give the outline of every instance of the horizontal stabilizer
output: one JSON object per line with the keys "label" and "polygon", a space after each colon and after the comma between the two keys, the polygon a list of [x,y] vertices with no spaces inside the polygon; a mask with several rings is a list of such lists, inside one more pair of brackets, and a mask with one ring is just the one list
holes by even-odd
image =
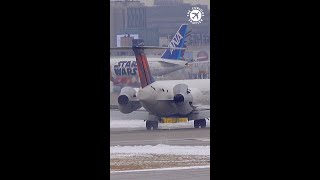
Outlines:
{"label": "horizontal stabilizer", "polygon": [[188,64],[188,62],[182,61],[177,61],[171,62],[173,61],[168,62],[164,61],[158,61],[160,64],[172,66],[173,65],[178,65],[185,66],[183,65],[187,66]]}

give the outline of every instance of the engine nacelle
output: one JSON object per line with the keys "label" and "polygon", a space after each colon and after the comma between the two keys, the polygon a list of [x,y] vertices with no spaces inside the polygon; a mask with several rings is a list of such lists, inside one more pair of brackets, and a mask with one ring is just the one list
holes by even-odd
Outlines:
{"label": "engine nacelle", "polygon": [[125,87],[123,88],[122,88],[119,96],[118,97],[118,107],[120,111],[121,112],[127,114],[133,112],[133,111],[138,109],[142,107],[138,99],[137,98],[137,94],[136,90],[130,87]]}
{"label": "engine nacelle", "polygon": [[192,105],[193,99],[193,97],[191,93],[190,94],[190,89],[188,89],[188,86],[184,84],[177,84],[173,89],[174,97],[174,101],[176,105],[178,113],[184,115],[191,113],[193,109]]}
{"label": "engine nacelle", "polygon": [[191,94],[178,93],[180,94],[176,94],[174,97],[174,102],[179,105],[188,104],[190,101],[191,103],[193,99]]}

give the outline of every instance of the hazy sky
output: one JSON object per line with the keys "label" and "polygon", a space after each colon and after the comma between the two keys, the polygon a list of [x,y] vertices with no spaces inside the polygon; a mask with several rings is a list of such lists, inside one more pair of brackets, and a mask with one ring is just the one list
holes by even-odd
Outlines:
{"label": "hazy sky", "polygon": [[[208,5],[209,10],[210,8],[210,0],[184,0],[184,2],[192,4],[199,4]],[[151,6],[154,4],[154,0],[138,0],[140,1],[144,3],[146,4],[144,5]],[[110,0],[112,1],[114,0]]]}
{"label": "hazy sky", "polygon": [[210,10],[210,0],[184,0],[184,2],[194,4],[199,4],[208,5]]}

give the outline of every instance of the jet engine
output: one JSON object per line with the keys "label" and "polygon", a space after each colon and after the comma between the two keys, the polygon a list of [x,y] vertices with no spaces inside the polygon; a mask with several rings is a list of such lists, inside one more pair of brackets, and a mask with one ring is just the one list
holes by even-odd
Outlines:
{"label": "jet engine", "polygon": [[127,114],[133,112],[133,111],[138,109],[142,107],[138,99],[137,98],[137,94],[136,90],[130,87],[126,87],[122,88],[119,96],[118,97],[118,107],[121,112]]}
{"label": "jet engine", "polygon": [[193,99],[193,97],[190,91],[190,89],[188,89],[188,86],[184,84],[177,84],[173,89],[174,97],[174,101],[175,103],[179,114],[184,115],[191,113],[191,112],[193,109],[192,105]]}

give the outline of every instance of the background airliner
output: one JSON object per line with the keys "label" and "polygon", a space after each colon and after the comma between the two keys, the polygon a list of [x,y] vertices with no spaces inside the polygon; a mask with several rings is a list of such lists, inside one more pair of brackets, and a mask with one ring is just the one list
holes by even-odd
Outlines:
{"label": "background airliner", "polygon": [[118,108],[123,113],[128,114],[143,107],[147,113],[142,117],[146,122],[146,128],[149,130],[158,128],[158,123],[161,122],[162,118],[186,118],[189,120],[194,120],[194,127],[197,128],[201,127],[202,128],[206,127],[206,118],[210,118],[210,106],[206,106],[203,104],[204,92],[209,91],[210,85],[210,79],[194,80],[187,80],[155,81],[151,74],[146,55],[144,54],[143,43],[143,39],[134,39],[132,48],[135,54],[137,63],[141,87],[138,91],[131,87],[126,87],[122,88],[119,96],[118,97]]}
{"label": "background airliner", "polygon": [[[128,85],[134,87],[139,87],[140,83],[135,83],[130,84],[131,79],[139,79],[138,75],[137,64],[135,57],[111,57],[110,60],[111,80],[113,83],[113,85],[119,86],[123,86]],[[187,62],[183,60],[184,50],[178,49],[166,49],[160,58],[148,58],[148,62],[153,76],[159,76],[163,75],[179,70],[188,66]],[[187,37],[191,31],[187,32],[188,24],[182,24],[176,33],[173,37],[168,46],[174,48],[176,47],[181,48],[186,47],[185,42]]]}

